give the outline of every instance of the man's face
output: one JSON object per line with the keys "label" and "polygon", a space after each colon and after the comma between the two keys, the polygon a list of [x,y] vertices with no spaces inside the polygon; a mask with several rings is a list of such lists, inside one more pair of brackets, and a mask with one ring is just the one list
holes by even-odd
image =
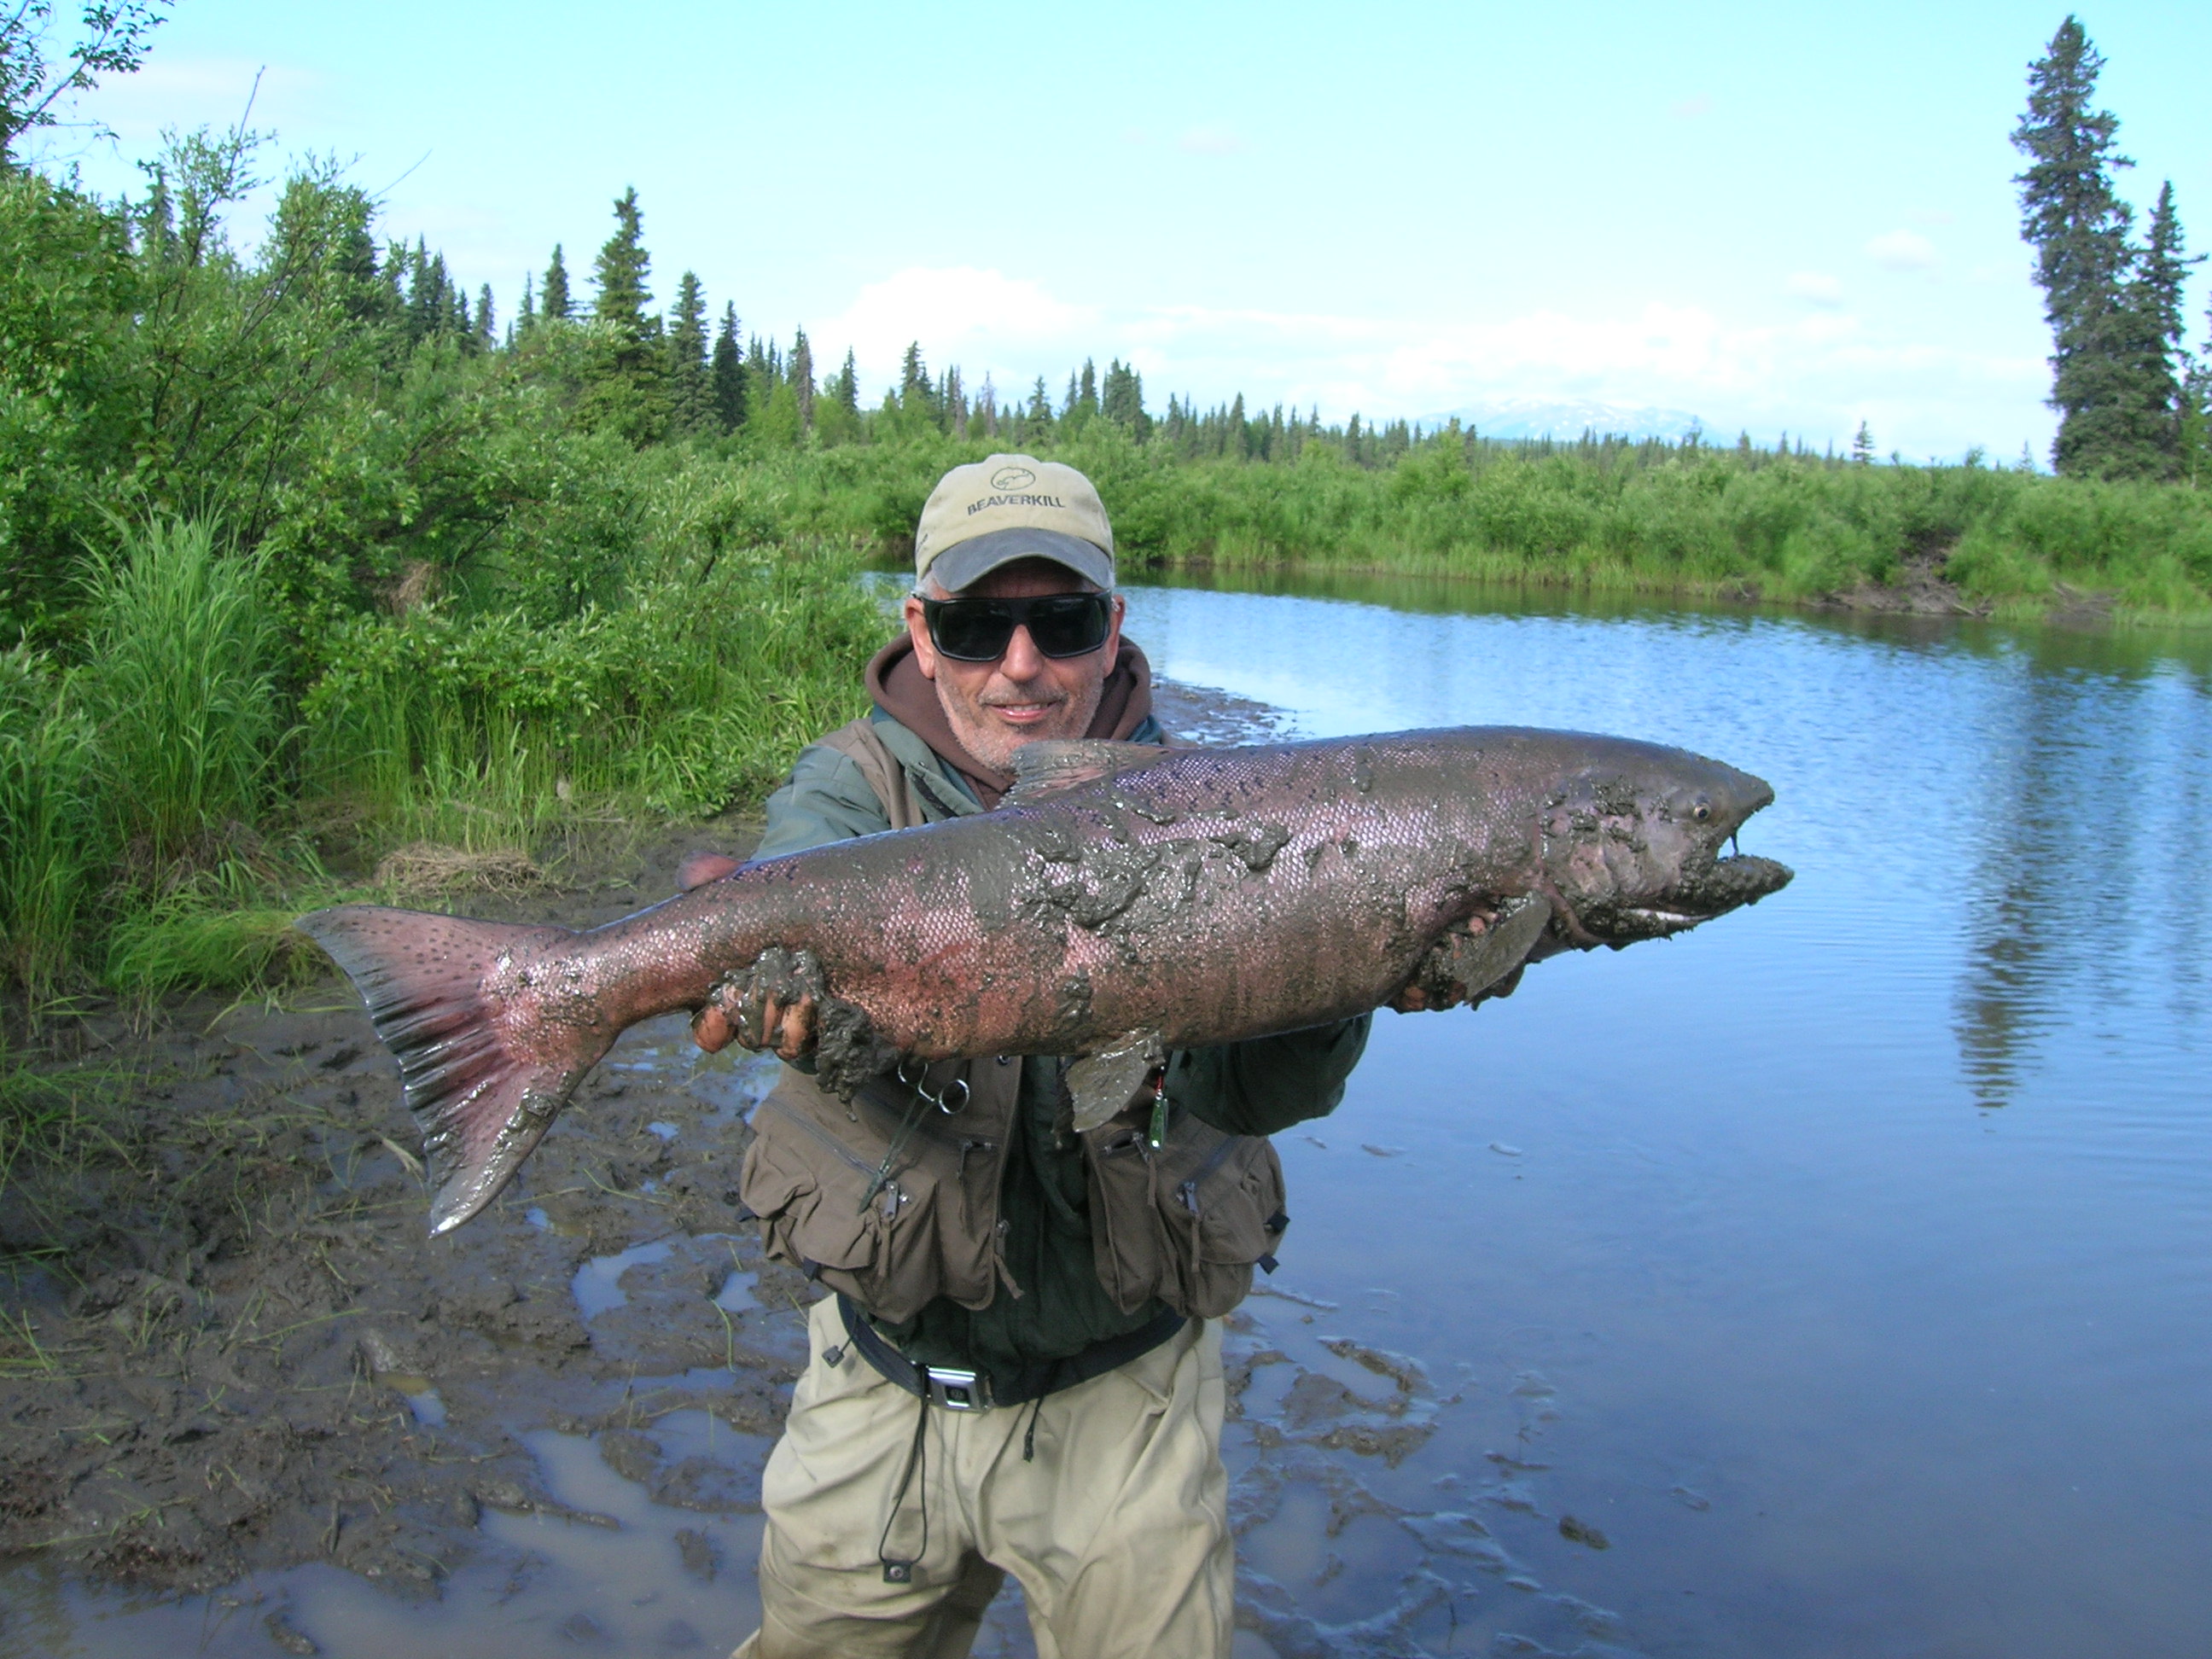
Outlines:
{"label": "man's face", "polygon": [[[933,681],[954,735],[974,758],[994,770],[1011,771],[1014,752],[1027,742],[1084,737],[1098,707],[1104,681],[1117,662],[1123,603],[1115,597],[1107,638],[1100,648],[1079,657],[1052,659],[1038,652],[1025,626],[1016,628],[1005,653],[994,663],[963,662],[942,656],[933,647],[920,599],[908,596],[903,611],[921,672]],[[1002,566],[962,591],[958,597],[1020,599],[1097,591],[1073,572],[1048,560],[1032,559]],[[950,597],[932,586],[932,597]]]}

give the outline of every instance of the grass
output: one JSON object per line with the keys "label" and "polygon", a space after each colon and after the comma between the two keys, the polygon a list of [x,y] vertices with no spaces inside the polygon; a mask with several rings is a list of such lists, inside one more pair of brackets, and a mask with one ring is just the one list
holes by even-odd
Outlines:
{"label": "grass", "polygon": [[123,531],[119,552],[94,558],[88,579],[89,640],[84,679],[88,707],[97,726],[102,800],[119,842],[132,847],[156,882],[180,865],[204,861],[207,848],[236,825],[258,826],[270,794],[284,734],[276,684],[279,623],[263,588],[260,560],[223,546],[206,520],[157,520]]}
{"label": "grass", "polygon": [[90,899],[99,866],[94,727],[82,708],[76,685],[48,660],[21,645],[0,656],[0,961],[33,1008],[49,1003],[67,982],[79,921]]}
{"label": "grass", "polygon": [[[1213,567],[1237,571],[1378,572],[1590,590],[1796,601],[1937,574],[1972,602],[2024,618],[2101,595],[2123,621],[2212,622],[2212,493],[2171,484],[2094,482],[1986,466],[1838,465],[1821,458],[1656,445],[1522,445],[1465,441],[1449,433],[1417,446],[1386,467],[1352,465],[1328,442],[1310,442],[1294,462],[1182,459],[1098,423],[1052,454],[1081,467],[1097,481],[1115,525],[1123,568]],[[785,465],[793,515],[822,531],[893,544],[942,467],[981,456],[988,445],[945,441],[803,454]]]}

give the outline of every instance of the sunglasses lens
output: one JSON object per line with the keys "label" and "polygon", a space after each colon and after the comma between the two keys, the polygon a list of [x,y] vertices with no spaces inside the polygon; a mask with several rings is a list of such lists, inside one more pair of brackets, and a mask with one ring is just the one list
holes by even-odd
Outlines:
{"label": "sunglasses lens", "polygon": [[1038,652],[1049,658],[1066,658],[1085,654],[1103,646],[1110,626],[1111,607],[1109,595],[1073,593],[1024,601],[963,599],[924,602],[932,639],[939,653],[960,661],[994,661],[1006,653],[1017,624],[1027,627]]}
{"label": "sunglasses lens", "polygon": [[957,601],[943,602],[929,607],[929,624],[933,641],[942,653],[959,660],[991,661],[1003,655],[1011,640],[1015,622],[1005,607],[989,601]]}
{"label": "sunglasses lens", "polygon": [[1109,603],[1103,595],[1069,595],[1035,602],[1026,620],[1032,639],[1042,653],[1053,659],[1083,655],[1101,647],[1106,636],[1109,616]]}

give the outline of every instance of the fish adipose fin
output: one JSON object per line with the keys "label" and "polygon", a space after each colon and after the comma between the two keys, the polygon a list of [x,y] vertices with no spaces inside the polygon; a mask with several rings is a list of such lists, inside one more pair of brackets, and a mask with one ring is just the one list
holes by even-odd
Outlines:
{"label": "fish adipose fin", "polygon": [[432,1200],[431,1235],[454,1230],[489,1204],[544,1134],[575,1085],[612,1043],[595,1029],[546,1021],[530,1021],[526,1038],[512,1003],[495,1000],[485,982],[518,948],[541,948],[574,936],[568,929],[495,923],[375,906],[349,905],[310,913],[294,923],[337,962],[362,996],[378,1035],[400,1061],[406,1103],[422,1137]]}
{"label": "fish adipose fin", "polygon": [[1003,798],[1002,805],[1027,805],[1078,786],[1153,764],[1176,752],[1164,745],[1097,739],[1069,740],[1041,740],[1024,744],[1015,751],[1012,763],[1017,781]]}
{"label": "fish adipose fin", "polygon": [[1068,1067],[1065,1078],[1073,1102],[1073,1127],[1084,1133],[1097,1128],[1131,1103],[1150,1073],[1165,1059],[1165,1049],[1158,1032],[1146,1031],[1129,1034],[1110,1047],[1074,1060]]}

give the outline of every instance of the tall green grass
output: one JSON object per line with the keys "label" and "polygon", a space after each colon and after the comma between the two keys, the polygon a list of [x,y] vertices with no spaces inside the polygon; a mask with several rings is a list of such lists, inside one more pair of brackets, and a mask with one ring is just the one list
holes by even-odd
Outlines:
{"label": "tall green grass", "polygon": [[6,970],[33,1008],[50,1000],[67,982],[74,960],[75,940],[101,872],[99,774],[94,726],[80,705],[76,685],[47,659],[21,645],[0,656],[0,949]]}
{"label": "tall green grass", "polygon": [[[1449,433],[1424,442],[1387,467],[1355,466],[1328,442],[1310,442],[1296,462],[1184,459],[1096,422],[1077,441],[1050,453],[1084,469],[1097,484],[1113,521],[1125,571],[1150,565],[1386,571],[1547,586],[1798,600],[1937,573],[1972,599],[2026,617],[2097,592],[2131,618],[2212,620],[2212,492],[2172,485],[2060,478],[1986,466],[1836,465],[1820,459],[1681,447],[1471,444]],[[982,455],[985,443],[923,441],[848,447],[779,462],[793,515],[812,527],[898,547],[941,469]]]}
{"label": "tall green grass", "polygon": [[859,555],[850,544],[805,536],[757,541],[774,524],[753,499],[758,483],[737,470],[695,462],[650,478],[644,488],[629,581],[613,596],[547,623],[519,611],[423,605],[399,615],[359,615],[331,635],[325,668],[303,703],[307,789],[360,820],[374,842],[435,841],[475,851],[524,847],[577,812],[696,815],[766,793],[804,743],[866,708],[858,669],[890,627],[857,580]]}
{"label": "tall green grass", "polygon": [[157,884],[179,867],[215,862],[225,840],[258,824],[270,799],[284,731],[275,681],[280,637],[276,616],[262,590],[261,561],[223,546],[213,526],[204,520],[167,519],[125,531],[118,551],[94,558],[88,581],[89,623],[84,684],[88,707],[97,724],[102,796],[114,833]]}

